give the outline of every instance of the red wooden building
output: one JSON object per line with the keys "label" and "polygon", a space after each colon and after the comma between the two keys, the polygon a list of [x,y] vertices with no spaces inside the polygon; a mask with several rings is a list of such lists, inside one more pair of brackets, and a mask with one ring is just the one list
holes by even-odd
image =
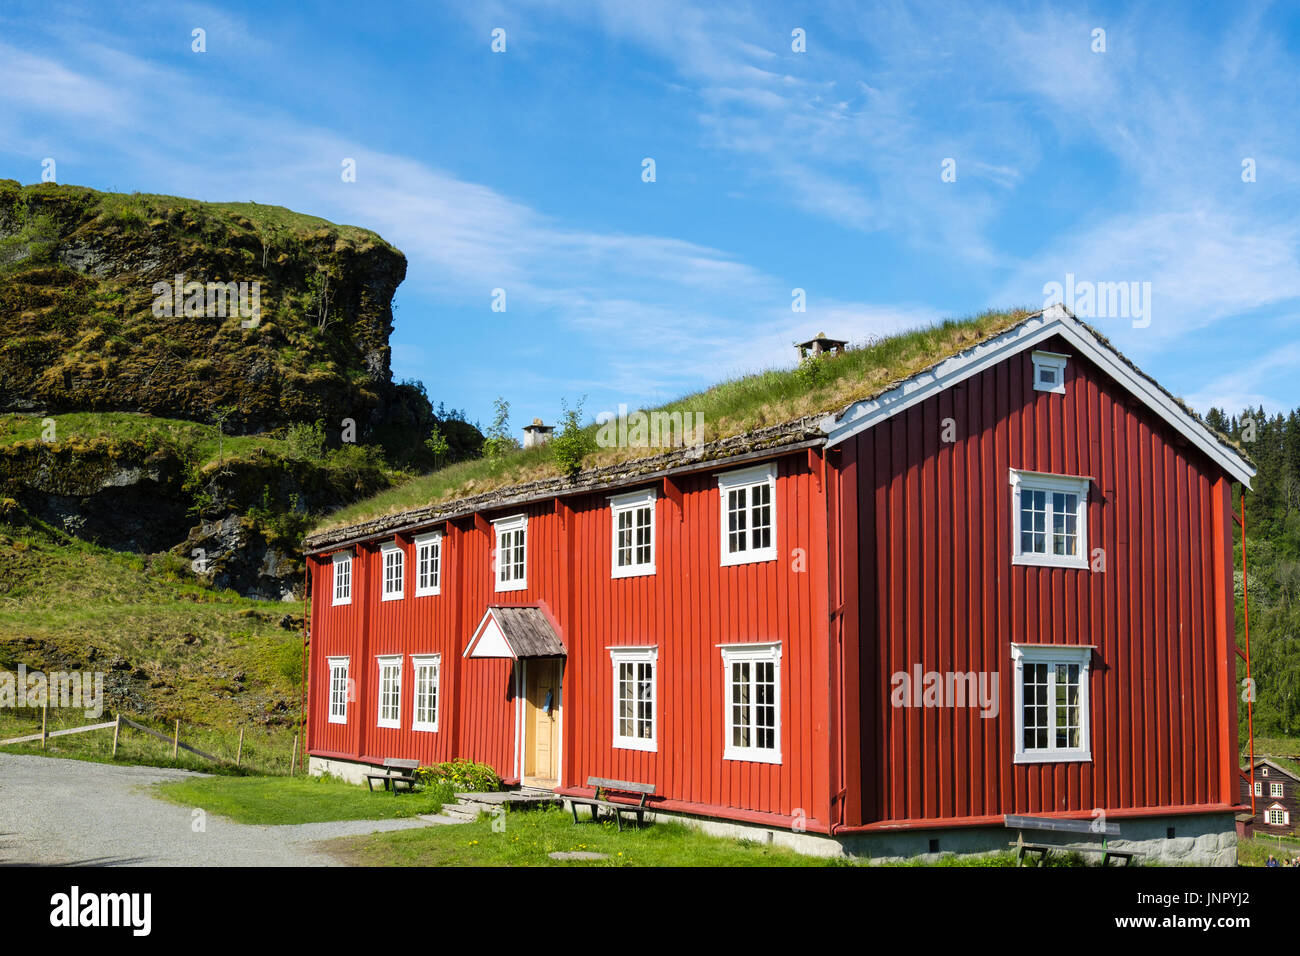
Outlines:
{"label": "red wooden building", "polygon": [[1200,862],[1226,862],[1237,799],[1231,481],[1248,486],[1254,471],[1240,453],[1058,305],[843,411],[585,473],[576,481],[543,480],[316,535],[308,540],[312,628],[307,741],[313,769],[347,773],[390,757],[486,760],[506,778],[585,795],[588,775],[655,784],[655,807],[836,839],[878,854],[1004,845],[1002,814],[1118,817],[1136,842],[1194,835]]}

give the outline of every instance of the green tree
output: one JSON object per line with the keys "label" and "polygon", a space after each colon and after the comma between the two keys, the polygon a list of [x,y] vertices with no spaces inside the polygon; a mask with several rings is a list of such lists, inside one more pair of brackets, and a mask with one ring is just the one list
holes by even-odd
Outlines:
{"label": "green tree", "polygon": [[587,396],[585,396],[570,409],[562,398],[561,403],[563,411],[561,418],[562,427],[559,433],[549,443],[554,460],[561,471],[572,479],[580,472],[585,456],[595,449],[594,436],[581,425],[581,410]]}
{"label": "green tree", "polygon": [[520,443],[511,435],[509,427],[509,403],[499,396],[494,402],[494,418],[483,444],[483,455],[491,460],[497,460],[507,454],[520,448]]}

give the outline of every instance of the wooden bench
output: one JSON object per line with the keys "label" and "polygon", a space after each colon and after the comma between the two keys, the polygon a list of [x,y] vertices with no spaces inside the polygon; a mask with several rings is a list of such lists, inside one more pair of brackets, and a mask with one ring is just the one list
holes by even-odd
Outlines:
{"label": "wooden bench", "polygon": [[[1094,821],[1012,815],[1005,815],[1004,819],[1006,828],[1018,830],[1017,841],[1008,845],[1017,849],[1017,866],[1024,866],[1026,853],[1038,853],[1037,864],[1041,866],[1048,852],[1054,850],[1065,852],[1098,853],[1102,855],[1101,866],[1108,866],[1111,858],[1122,859],[1127,867],[1137,851],[1125,851],[1108,848],[1106,838],[1118,836],[1120,832],[1119,824]],[[1081,843],[1067,844],[1056,844],[1025,842],[1025,831],[1078,834],[1101,838],[1101,845]]]}
{"label": "wooden bench", "polygon": [[394,758],[388,758],[383,761],[384,774],[366,774],[367,785],[369,790],[373,792],[373,783],[377,780],[382,781],[383,789],[390,790],[396,796],[399,791],[399,784],[403,784],[408,792],[413,791],[414,787],[418,781],[412,772],[419,767],[419,761]]}
{"label": "wooden bench", "polygon": [[[589,776],[587,780],[587,786],[595,788],[593,798],[570,797],[570,804],[575,823],[579,822],[577,811],[579,805],[589,806],[591,810],[591,821],[597,821],[600,807],[609,809],[617,822],[620,833],[622,828],[622,812],[635,812],[638,826],[642,825],[646,799],[655,792],[655,785]],[[640,795],[639,803],[634,804],[613,802],[601,798],[601,791]]]}

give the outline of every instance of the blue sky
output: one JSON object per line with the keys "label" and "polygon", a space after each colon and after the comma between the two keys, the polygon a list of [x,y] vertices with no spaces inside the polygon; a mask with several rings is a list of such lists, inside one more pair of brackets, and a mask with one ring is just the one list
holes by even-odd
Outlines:
{"label": "blue sky", "polygon": [[[1150,282],[1150,325],[1113,315],[1089,319],[1143,369],[1193,405],[1300,407],[1300,219],[1297,215],[1300,17],[1296,5],[758,4],[567,1],[494,4],[178,3],[85,4],[6,2],[0,9],[0,177],[38,182],[44,157],[55,158],[59,181],[101,188],[275,204],[376,230],[409,256],[408,277],[396,296],[393,373],[424,380],[431,396],[486,422],[496,395],[509,399],[515,427],[586,395],[585,413],[659,402],[731,375],[793,360],[792,342],[820,331],[856,340],[990,307],[1044,304],[1047,282]],[[206,30],[206,53],[191,51],[193,29]],[[807,312],[791,310],[794,288],[806,290]],[[341,179],[343,159],[356,159],[356,182]],[[506,290],[506,312],[490,310],[495,288]],[[505,30],[505,53],[491,50],[495,28]],[[655,160],[655,182],[643,182],[643,159]],[[791,49],[794,29],[805,34],[806,51]],[[1255,182],[1243,182],[1243,160],[1253,160]]]}

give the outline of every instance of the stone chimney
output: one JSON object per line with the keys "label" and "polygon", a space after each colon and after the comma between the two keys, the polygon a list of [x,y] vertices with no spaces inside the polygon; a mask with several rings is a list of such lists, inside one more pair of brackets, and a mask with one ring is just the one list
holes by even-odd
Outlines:
{"label": "stone chimney", "polygon": [[547,443],[550,439],[554,430],[554,426],[543,425],[541,418],[535,418],[531,424],[523,427],[524,435],[523,447],[526,449]]}
{"label": "stone chimney", "polygon": [[824,332],[819,332],[816,337],[805,342],[795,344],[801,359],[811,356],[815,358],[827,353],[843,353],[848,341],[828,338]]}

